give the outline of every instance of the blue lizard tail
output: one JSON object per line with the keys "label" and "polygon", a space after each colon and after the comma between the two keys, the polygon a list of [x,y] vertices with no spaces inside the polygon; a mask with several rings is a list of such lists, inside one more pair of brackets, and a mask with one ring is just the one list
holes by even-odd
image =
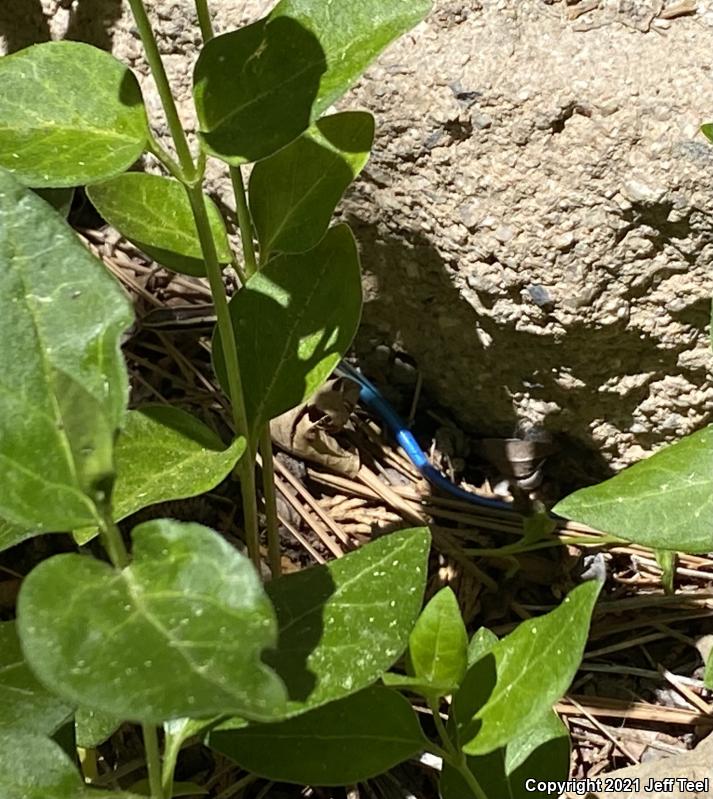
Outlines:
{"label": "blue lizard tail", "polygon": [[486,498],[461,488],[452,482],[432,465],[414,437],[396,411],[369,379],[345,361],[341,361],[335,370],[338,375],[350,379],[360,386],[360,399],[384,421],[409,459],[419,471],[429,482],[455,497],[475,505],[486,508],[513,511],[511,504],[501,500]]}

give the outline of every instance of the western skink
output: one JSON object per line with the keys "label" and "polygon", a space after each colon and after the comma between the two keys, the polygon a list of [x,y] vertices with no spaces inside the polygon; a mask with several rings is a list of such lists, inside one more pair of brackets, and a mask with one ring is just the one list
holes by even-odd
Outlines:
{"label": "western skink", "polygon": [[435,467],[431,463],[411,432],[394,408],[372,382],[350,364],[342,359],[335,371],[338,375],[352,380],[360,386],[360,400],[383,420],[412,463],[429,482],[455,497],[475,505],[486,508],[513,511],[512,505],[502,500],[487,498],[461,488],[453,483]]}
{"label": "western skink", "polygon": [[[427,481],[454,497],[480,507],[501,510],[513,511],[513,507],[510,503],[497,499],[487,498],[461,488],[453,483],[434,466],[430,462],[413,435],[397,412],[373,383],[347,361],[342,360],[334,371],[339,375],[356,382],[360,390],[360,400],[384,422],[409,459]],[[185,329],[211,326],[215,321],[212,306],[188,306],[184,308],[175,308],[159,309],[149,312],[141,322],[142,327],[156,329]]]}

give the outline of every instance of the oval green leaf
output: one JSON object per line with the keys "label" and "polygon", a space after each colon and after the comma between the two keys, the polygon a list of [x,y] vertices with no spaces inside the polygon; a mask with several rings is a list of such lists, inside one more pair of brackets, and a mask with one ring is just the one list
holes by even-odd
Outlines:
{"label": "oval green leaf", "polygon": [[[190,414],[180,409],[164,405],[151,405],[135,411],[129,411],[115,447],[115,462],[116,478],[112,498],[112,517],[118,521],[145,507],[162,502],[201,495],[211,490],[228,476],[245,451],[245,440],[239,437],[227,448],[212,430]],[[75,532],[75,540],[84,545],[97,534],[96,528],[85,528]]]}
{"label": "oval green leaf", "polygon": [[603,483],[576,491],[555,506],[555,513],[648,547],[695,553],[707,553],[713,550],[713,426],[709,426],[668,446]]}
{"label": "oval green leaf", "polygon": [[105,501],[111,485],[113,440],[124,415],[128,390],[126,369],[119,347],[120,333],[132,323],[132,313],[126,296],[98,259],[91,255],[53,208],[0,169],[0,472],[3,476],[3,489],[0,493],[0,514],[7,523],[38,533],[72,529],[97,522],[96,502]]}
{"label": "oval green leaf", "polygon": [[[505,746],[484,755],[466,757],[467,766],[478,782],[485,795],[489,797],[507,797],[511,799],[532,799],[535,791],[526,789],[526,780],[532,780],[534,785],[538,782],[565,781],[569,772],[570,744],[568,729],[551,709],[528,731],[514,738]],[[470,788],[457,770],[445,761],[439,786],[442,799],[480,799]],[[536,795],[542,799],[556,799],[560,792]]]}
{"label": "oval green leaf", "polygon": [[293,19],[283,17],[272,21],[267,18],[214,38],[205,45],[197,61],[194,73],[194,96],[203,146],[207,151],[231,164],[255,161],[272,154],[304,132],[310,124],[313,104],[325,66],[324,54],[316,36]]}
{"label": "oval green leaf", "polygon": [[148,136],[148,125],[140,88],[134,74],[110,54],[81,42],[59,41],[36,45],[0,59],[0,164],[27,185],[35,187],[71,187],[105,179],[124,171],[139,158],[145,147]]}
{"label": "oval green leaf", "polygon": [[505,745],[534,726],[566,691],[580,665],[589,629],[591,615],[601,587],[599,582],[591,581],[574,588],[557,609],[543,616],[522,622],[514,631],[497,643],[471,666],[453,702],[452,711],[457,727],[459,740],[464,753],[474,755],[486,754]]}
{"label": "oval green leaf", "polygon": [[418,679],[436,696],[444,696],[451,693],[461,682],[466,672],[468,640],[467,633],[455,595],[449,587],[445,587],[430,600],[419,617],[409,639],[409,658],[414,677]]}
{"label": "oval green leaf", "polygon": [[353,695],[292,719],[274,724],[251,725],[241,730],[222,730],[218,728],[210,733],[208,745],[229,757],[246,770],[272,780],[317,786],[339,786],[363,781],[382,773],[423,750],[428,745],[416,716],[408,701],[395,692],[383,687],[373,686]]}
{"label": "oval green leaf", "polygon": [[72,714],[73,708],[49,692],[39,683],[27,665],[21,650],[14,622],[1,622],[0,627],[0,735],[11,735],[10,728],[21,728],[31,732],[52,735]]}
{"label": "oval green leaf", "polygon": [[0,795],[5,799],[142,799],[142,797],[122,791],[107,791],[86,787],[73,762],[57,743],[41,735],[18,731],[0,738]]}
{"label": "oval green leaf", "polygon": [[271,13],[270,19],[275,20],[284,17],[300,25],[304,31],[311,32],[321,45],[326,63],[320,82],[312,113],[312,119],[316,119],[350,87],[384,48],[423,19],[432,6],[430,0],[362,0],[356,3],[351,0],[281,0]]}
{"label": "oval green leaf", "polygon": [[[250,436],[254,437],[262,426],[275,417],[305,401],[326,380],[348,348],[357,329],[361,310],[361,285],[358,254],[352,233],[346,224],[331,228],[318,246],[306,253],[278,256],[252,277],[230,302],[230,312],[234,327],[243,383]],[[222,348],[219,332],[214,335],[213,359],[221,385],[227,390]]]}
{"label": "oval green leaf", "polygon": [[233,713],[256,720],[275,719],[284,709],[285,695],[282,683],[259,659],[262,651],[276,643],[277,628],[274,611],[250,562],[213,531],[200,525],[161,520],[142,524],[133,530],[133,562],[121,572],[102,562],[79,555],[59,555],[43,562],[25,579],[18,601],[18,628],[26,658],[41,681],[63,698],[124,719],[155,723],[171,718]]}
{"label": "oval green leaf", "polygon": [[[205,270],[201,246],[191,208],[184,188],[178,181],[170,178],[139,173],[127,173],[87,188],[88,196],[103,218],[124,236],[157,262],[176,271],[195,276],[205,276]],[[223,219],[218,209],[211,199],[206,196],[206,206],[219,261],[224,264],[230,263],[232,256]]]}
{"label": "oval green leaf", "polygon": [[354,693],[376,681],[402,655],[421,606],[425,584],[430,538],[427,528],[415,528],[398,532],[372,542],[356,551],[326,565],[316,566],[271,582],[266,587],[278,616],[279,638],[276,650],[267,653],[265,659],[283,679],[289,692],[288,714],[294,715]]}
{"label": "oval green leaf", "polygon": [[249,186],[250,209],[259,240],[261,260],[265,262],[271,252],[303,252],[317,245],[327,230],[332,213],[347,187],[366,164],[374,137],[374,120],[370,113],[356,111],[337,114],[321,119],[303,135],[274,155],[256,164],[251,174]]}

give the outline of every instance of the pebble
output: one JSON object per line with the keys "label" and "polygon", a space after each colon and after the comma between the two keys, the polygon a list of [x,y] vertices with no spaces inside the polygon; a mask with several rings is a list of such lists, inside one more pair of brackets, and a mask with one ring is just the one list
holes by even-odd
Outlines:
{"label": "pebble", "polygon": [[535,283],[527,286],[526,290],[533,303],[539,307],[543,308],[552,307],[554,306],[554,302],[548,290],[540,284]]}

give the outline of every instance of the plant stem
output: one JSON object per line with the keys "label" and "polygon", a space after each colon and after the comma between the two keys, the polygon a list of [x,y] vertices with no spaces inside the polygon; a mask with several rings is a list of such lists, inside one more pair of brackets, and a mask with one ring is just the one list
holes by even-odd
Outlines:
{"label": "plant stem", "polygon": [[453,756],[457,756],[457,750],[451,739],[441,718],[438,701],[434,699],[429,699],[428,702],[437,732],[446,751]]}
{"label": "plant stem", "polygon": [[100,536],[102,544],[115,568],[122,569],[128,565],[129,561],[129,557],[121,533],[112,518],[111,508],[107,507],[102,510],[102,517],[100,525]]}
{"label": "plant stem", "polygon": [[149,781],[152,799],[166,799],[161,780],[161,766],[159,750],[157,730],[156,726],[147,724],[142,724],[142,729]]}
{"label": "plant stem", "polygon": [[191,181],[195,178],[195,168],[186,136],[180,121],[175,102],[152,28],[142,0],[128,0],[142,42],[148,63],[158,91],[182,171],[186,180]]}
{"label": "plant stem", "polygon": [[258,570],[260,565],[256,493],[254,464],[255,458],[255,444],[248,429],[247,414],[239,365],[235,337],[220,267],[206,209],[205,198],[200,185],[186,187],[198,233],[215,310],[218,330],[220,335],[228,384],[228,391],[236,434],[245,436],[247,443],[247,451],[238,464],[243,504],[246,541],[250,557]]}
{"label": "plant stem", "polygon": [[241,169],[237,166],[231,166],[229,170],[235,198],[237,215],[245,263],[245,270],[248,278],[257,272],[257,265],[253,237],[253,229],[247,201],[247,195]]}
{"label": "plant stem", "polygon": [[77,751],[78,753],[82,772],[85,782],[92,784],[98,778],[97,757],[97,750],[94,748],[85,748],[78,747]]}
{"label": "plant stem", "polygon": [[489,799],[468,767],[465,754],[457,748],[451,739],[446,727],[441,719],[438,700],[429,698],[428,702],[436,728],[444,748],[437,747],[437,754],[457,769],[477,799]]}
{"label": "plant stem", "polygon": [[214,35],[212,23],[207,0],[195,0],[196,11],[201,32],[204,44],[211,40]]}
{"label": "plant stem", "polygon": [[170,736],[166,735],[164,742],[164,754],[161,775],[161,782],[164,795],[168,799],[173,796],[173,789],[175,770],[179,753],[180,753],[181,743],[170,740]]}
{"label": "plant stem", "polygon": [[513,556],[550,547],[561,547],[569,545],[582,547],[587,546],[601,546],[611,544],[625,544],[627,543],[613,536],[602,535],[588,537],[564,536],[531,543],[522,544],[517,542],[497,548],[466,548],[462,551],[470,556],[485,557],[504,557]]}
{"label": "plant stem", "polygon": [[[281,574],[281,557],[276,500],[272,442],[268,423],[259,434],[259,448],[262,460],[262,484],[265,507],[268,548],[268,559],[273,580]],[[258,270],[253,237],[253,227],[249,211],[245,187],[240,167],[230,166],[230,174],[233,187],[245,265],[245,273],[248,279]]]}
{"label": "plant stem", "polygon": [[[249,555],[258,570],[260,565],[255,477],[254,469],[255,447],[248,434],[247,417],[237,357],[237,352],[225,289],[210,226],[201,185],[202,169],[196,169],[178,113],[154,35],[142,0],[129,0],[130,5],[162,103],[182,171],[182,179],[192,208],[217,317],[217,324],[224,350],[230,400],[236,434],[246,436],[248,451],[238,464],[244,510],[245,532]],[[208,10],[206,0],[199,0],[205,7],[197,6],[199,13],[204,17]]]}
{"label": "plant stem", "polygon": [[259,443],[262,460],[262,481],[266,518],[268,549],[268,560],[273,580],[281,575],[281,551],[278,524],[272,442],[269,423],[262,430]]}
{"label": "plant stem", "polygon": [[462,752],[455,758],[449,758],[449,762],[458,770],[464,780],[468,785],[473,794],[478,799],[488,799],[488,797],[471,771],[468,767],[466,757]]}
{"label": "plant stem", "polygon": [[166,169],[173,177],[179,180],[183,180],[183,172],[180,166],[154,137],[153,132],[150,131],[147,148]]}

